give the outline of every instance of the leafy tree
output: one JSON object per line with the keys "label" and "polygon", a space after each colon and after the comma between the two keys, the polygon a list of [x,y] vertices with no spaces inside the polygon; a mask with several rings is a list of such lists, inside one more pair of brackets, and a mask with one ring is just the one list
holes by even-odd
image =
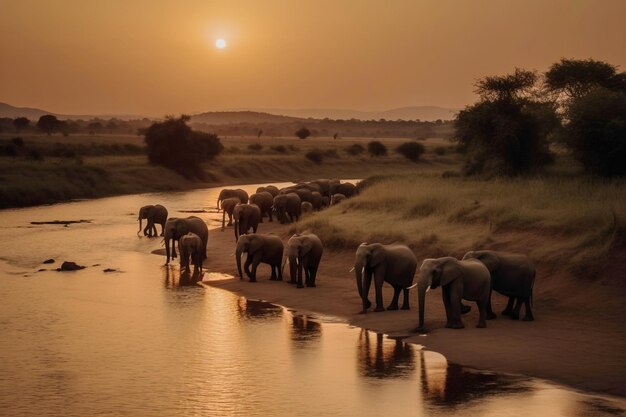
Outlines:
{"label": "leafy tree", "polygon": [[387,149],[385,145],[378,141],[372,141],[368,143],[367,148],[369,153],[371,157],[386,156],[387,154]]}
{"label": "leafy tree", "polygon": [[310,130],[305,127],[303,127],[298,130],[295,133],[296,136],[301,139],[305,139],[311,135],[311,134]]}
{"label": "leafy tree", "polygon": [[570,99],[576,99],[582,97],[598,86],[611,90],[621,91],[626,92],[626,72],[617,73],[617,67],[608,63],[591,59],[584,60],[570,59],[564,59],[552,65],[549,70],[545,73],[545,83],[547,88],[551,91],[559,93],[563,93]]}
{"label": "leafy tree", "polygon": [[103,127],[102,123],[101,123],[97,121],[87,124],[89,125],[87,126],[90,134],[94,134],[101,131]]}
{"label": "leafy tree", "polygon": [[365,148],[360,144],[356,143],[351,145],[350,145],[345,148],[346,153],[347,153],[354,156],[358,155],[364,152]]}
{"label": "leafy tree", "polygon": [[15,128],[18,133],[30,125],[30,121],[28,118],[24,117],[18,117],[13,120],[13,124]]}
{"label": "leafy tree", "polygon": [[536,72],[516,68],[514,73],[502,76],[489,76],[477,81],[475,92],[480,96],[483,101],[518,101],[531,95],[538,78]]}
{"label": "leafy tree", "polygon": [[566,144],[572,151],[574,156],[581,161],[587,170],[592,173],[603,176],[626,176],[626,93],[600,88],[595,88],[582,97],[573,101],[569,110],[569,120],[564,129],[564,140]]}
{"label": "leafy tree", "polygon": [[305,157],[316,164],[320,165],[323,161],[324,157],[324,153],[318,149],[315,149],[310,151],[305,154]]}
{"label": "leafy tree", "polygon": [[37,123],[37,127],[44,132],[49,135],[54,132],[58,130],[60,126],[60,122],[55,115],[44,115],[39,118]]}
{"label": "leafy tree", "polygon": [[168,117],[162,122],[153,123],[147,130],[145,136],[145,141],[147,145],[148,157],[151,163],[162,165],[173,170],[190,179],[197,178],[202,180],[206,179],[206,173],[200,168],[200,163],[211,160],[222,152],[223,146],[215,134],[193,131],[187,124],[189,117],[184,115],[178,118]]}
{"label": "leafy tree", "polygon": [[401,154],[411,161],[416,162],[418,161],[420,157],[425,151],[425,147],[421,143],[415,142],[406,142],[396,147],[396,152]]}

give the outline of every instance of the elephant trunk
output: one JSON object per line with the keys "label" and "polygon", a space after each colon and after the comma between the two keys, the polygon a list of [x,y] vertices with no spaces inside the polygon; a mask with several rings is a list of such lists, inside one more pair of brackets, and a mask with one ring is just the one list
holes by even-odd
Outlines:
{"label": "elephant trunk", "polygon": [[165,243],[166,259],[166,265],[169,264],[170,260],[170,250],[169,243],[170,239],[167,237],[164,238]]}
{"label": "elephant trunk", "polygon": [[236,242],[238,241],[239,235],[239,221],[236,217],[235,219],[234,226],[234,231]]}
{"label": "elephant trunk", "polygon": [[223,231],[225,228],[225,210],[222,210],[223,214],[222,219],[222,225],[221,230]]}
{"label": "elephant trunk", "polygon": [[290,278],[292,283],[296,282],[297,278],[297,268],[299,267],[298,263],[297,258],[294,254],[289,256]]}
{"label": "elephant trunk", "polygon": [[419,314],[419,323],[417,331],[424,331],[424,324],[425,302],[425,297],[426,293],[430,287],[429,279],[421,274],[418,281],[418,292]]}
{"label": "elephant trunk", "polygon": [[239,245],[237,245],[236,252],[235,254],[236,258],[237,268],[240,279],[243,279],[242,271],[241,266],[241,259],[242,253],[243,251],[241,246]]}
{"label": "elephant trunk", "polygon": [[220,209],[220,197],[218,197],[216,205],[218,210]]}
{"label": "elephant trunk", "polygon": [[364,276],[365,265],[363,261],[359,261],[355,263],[354,267],[356,279],[357,289],[362,301],[363,307],[363,312],[367,311],[366,304],[367,294],[365,293],[363,280]]}

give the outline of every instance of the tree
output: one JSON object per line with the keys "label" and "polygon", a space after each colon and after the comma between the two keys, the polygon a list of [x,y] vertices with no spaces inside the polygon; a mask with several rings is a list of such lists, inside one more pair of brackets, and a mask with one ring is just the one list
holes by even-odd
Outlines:
{"label": "tree", "polygon": [[570,106],[569,112],[569,120],[564,129],[564,141],[578,160],[582,162],[586,169],[593,174],[604,176],[626,176],[626,93],[596,87],[585,95],[574,100]]}
{"label": "tree", "polygon": [[324,153],[318,149],[314,149],[306,153],[305,156],[308,159],[318,165],[322,164],[324,157]]}
{"label": "tree", "polygon": [[153,123],[147,130],[145,136],[145,141],[147,145],[148,157],[151,163],[158,164],[174,170],[189,179],[198,178],[202,180],[206,179],[206,173],[200,168],[200,163],[211,160],[222,152],[223,146],[215,134],[193,131],[187,124],[189,117],[184,115],[178,118],[168,117],[162,122]]}
{"label": "tree", "polygon": [[624,72],[618,73],[616,66],[604,62],[591,59],[584,60],[568,59],[564,59],[552,65],[549,70],[545,73],[545,84],[549,91],[560,93],[564,93],[568,99],[575,99],[580,98],[588,93],[594,88],[599,86],[610,90],[626,92],[626,75]]}
{"label": "tree", "polygon": [[401,154],[413,162],[417,162],[422,154],[425,152],[425,147],[421,143],[415,142],[406,142],[396,147],[396,152]]}
{"label": "tree", "polygon": [[371,157],[386,156],[387,154],[387,149],[385,145],[378,141],[372,141],[368,143],[367,148],[369,153]]}
{"label": "tree", "polygon": [[458,114],[455,121],[455,138],[467,154],[465,169],[466,174],[482,173],[515,175],[528,173],[550,161],[551,157],[548,147],[548,136],[559,124],[554,103],[535,100],[537,76],[534,72],[516,69],[514,74],[486,77],[478,81],[476,85],[480,100],[473,105],[467,107]]}
{"label": "tree", "polygon": [[13,124],[15,128],[18,133],[30,125],[30,121],[28,118],[24,117],[18,117],[13,120]]}
{"label": "tree", "polygon": [[301,139],[305,139],[310,136],[311,133],[310,130],[305,127],[303,127],[298,130],[295,133],[296,136]]}
{"label": "tree", "polygon": [[44,132],[49,135],[54,132],[58,130],[60,126],[60,122],[55,115],[44,115],[39,118],[37,123],[37,127]]}

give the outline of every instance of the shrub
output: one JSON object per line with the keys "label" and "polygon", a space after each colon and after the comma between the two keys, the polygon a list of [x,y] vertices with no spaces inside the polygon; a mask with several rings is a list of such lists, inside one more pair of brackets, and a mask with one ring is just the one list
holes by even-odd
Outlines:
{"label": "shrub", "polygon": [[306,153],[305,156],[308,159],[318,165],[322,163],[324,158],[324,153],[318,149],[314,149]]}
{"label": "shrub", "polygon": [[249,144],[247,148],[251,151],[257,152],[262,150],[263,148],[263,146],[259,143],[255,143],[253,144]]}
{"label": "shrub", "polygon": [[328,149],[324,151],[324,157],[333,158],[338,158],[339,156],[336,149]]}
{"label": "shrub", "polygon": [[285,153],[287,152],[287,148],[283,145],[278,145],[270,147],[271,150],[280,153]]}
{"label": "shrub", "polygon": [[387,149],[385,145],[378,141],[372,141],[368,143],[367,148],[370,155],[372,157],[386,156],[387,154]]}
{"label": "shrub", "polygon": [[311,134],[310,130],[305,127],[303,127],[298,130],[295,133],[296,136],[301,139],[305,139],[311,135]]}
{"label": "shrub", "polygon": [[345,148],[345,152],[349,154],[354,156],[359,155],[365,151],[365,148],[360,144],[353,144]]}
{"label": "shrub", "polygon": [[396,147],[396,152],[401,154],[413,162],[417,162],[422,154],[425,152],[425,147],[421,143],[415,142],[406,142]]}
{"label": "shrub", "polygon": [[168,117],[165,121],[153,123],[148,129],[145,136],[149,161],[155,164],[161,165],[171,169],[190,179],[196,178],[205,179],[207,175],[198,164],[211,160],[222,152],[223,146],[215,134],[193,131],[187,124],[189,116],[182,116],[178,118]]}

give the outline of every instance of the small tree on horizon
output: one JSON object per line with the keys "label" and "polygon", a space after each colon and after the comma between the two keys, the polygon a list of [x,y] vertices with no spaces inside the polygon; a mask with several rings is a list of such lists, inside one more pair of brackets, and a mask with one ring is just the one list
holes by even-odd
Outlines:
{"label": "small tree on horizon", "polygon": [[15,128],[17,133],[19,133],[24,129],[29,126],[30,122],[29,118],[23,117],[18,117],[13,120],[13,124]]}
{"label": "small tree on horizon", "polygon": [[60,122],[55,115],[44,115],[39,118],[37,123],[37,127],[48,135],[58,130],[60,126]]}
{"label": "small tree on horizon", "polygon": [[372,158],[373,157],[386,156],[387,154],[387,149],[385,145],[379,141],[370,141],[367,146],[368,152]]}
{"label": "small tree on horizon", "polygon": [[396,150],[397,153],[401,154],[411,161],[417,163],[421,155],[425,152],[425,146],[418,142],[405,142],[397,147]]}
{"label": "small tree on horizon", "polygon": [[295,133],[296,136],[301,139],[305,139],[310,136],[311,133],[310,130],[305,127],[303,127],[298,130]]}

